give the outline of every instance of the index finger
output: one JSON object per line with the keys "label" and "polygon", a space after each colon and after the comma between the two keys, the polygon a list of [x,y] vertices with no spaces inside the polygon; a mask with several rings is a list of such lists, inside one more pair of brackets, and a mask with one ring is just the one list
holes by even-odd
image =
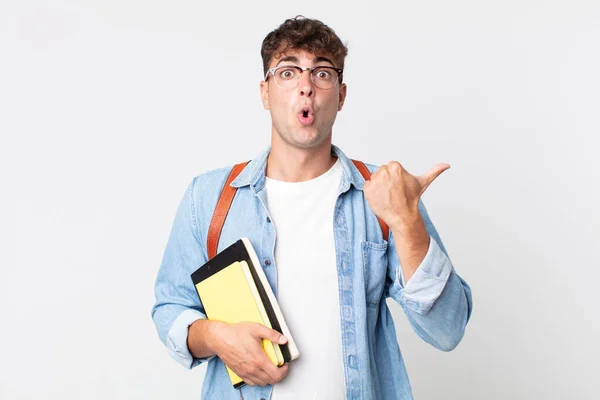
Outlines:
{"label": "index finger", "polygon": [[288,369],[288,363],[284,364],[280,367],[278,367],[272,363],[270,359],[269,360],[267,356],[268,362],[264,365],[263,371],[276,382],[280,381],[286,376]]}

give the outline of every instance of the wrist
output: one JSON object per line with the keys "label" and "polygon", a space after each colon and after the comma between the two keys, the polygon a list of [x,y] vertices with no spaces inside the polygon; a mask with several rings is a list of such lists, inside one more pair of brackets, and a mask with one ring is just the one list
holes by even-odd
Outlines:
{"label": "wrist", "polygon": [[217,349],[219,341],[218,342],[219,332],[220,329],[224,323],[222,321],[210,320],[206,320],[206,323],[204,327],[202,335],[207,349],[212,353],[217,353]]}
{"label": "wrist", "polygon": [[188,336],[187,343],[190,353],[197,358],[203,358],[213,354],[217,354],[217,348],[219,333],[218,333],[220,326],[224,324],[223,322],[219,321],[204,319],[200,319],[191,324],[188,329]]}
{"label": "wrist", "polygon": [[424,231],[426,232],[425,225],[423,219],[418,211],[415,213],[410,213],[403,215],[398,215],[390,221],[389,227],[395,236],[405,236],[403,237],[417,236]]}

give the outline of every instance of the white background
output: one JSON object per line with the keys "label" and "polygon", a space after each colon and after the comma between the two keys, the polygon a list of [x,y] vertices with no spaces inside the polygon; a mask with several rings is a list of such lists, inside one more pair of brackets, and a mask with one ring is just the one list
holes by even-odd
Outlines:
{"label": "white background", "polygon": [[464,340],[455,351],[443,354],[414,335],[399,305],[390,302],[416,399],[598,399],[599,313],[599,245],[598,137],[600,130],[600,3],[596,1],[402,1],[386,3],[311,2],[203,3],[199,1],[0,1],[0,131],[1,135],[0,258],[0,399],[198,399],[205,367],[187,371],[172,360],[158,339],[150,316],[154,281],[177,206],[190,179],[205,171],[253,158],[270,143],[270,120],[259,99],[259,82],[263,76],[259,49],[264,36],[290,16],[302,14],[328,23],[350,47],[346,62],[347,102],[335,125],[333,140],[348,156],[377,164],[397,160],[416,175],[441,161],[452,164],[428,190],[423,198],[459,273],[473,288],[474,310]]}

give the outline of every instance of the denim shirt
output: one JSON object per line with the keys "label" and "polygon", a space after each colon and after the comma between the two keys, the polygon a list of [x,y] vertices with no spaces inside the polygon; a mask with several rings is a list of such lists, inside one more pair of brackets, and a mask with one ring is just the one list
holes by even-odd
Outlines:
{"label": "denim shirt", "polygon": [[[390,297],[400,304],[415,332],[424,340],[440,350],[449,351],[455,348],[461,340],[471,313],[472,301],[470,287],[457,274],[422,202],[419,209],[431,239],[427,254],[410,280],[405,285],[392,233],[388,241],[384,238],[376,217],[363,195],[363,176],[337,146],[332,145],[332,153],[340,159],[343,167],[343,176],[334,210],[333,223],[338,281],[346,399],[413,399],[411,388],[398,343],[395,328],[386,298]],[[244,386],[238,390],[233,388],[223,362],[215,355],[204,359],[193,358],[187,347],[188,328],[195,320],[207,318],[189,275],[207,261],[206,236],[219,195],[232,167],[207,172],[193,179],[179,205],[155,284],[156,301],[152,309],[152,317],[161,340],[173,358],[189,369],[208,361],[202,392],[202,399],[266,400],[271,398],[272,386]],[[269,148],[249,163],[231,184],[238,189],[223,227],[218,246],[218,252],[242,237],[248,237],[253,245],[273,291],[277,297],[277,263],[274,257],[276,234],[266,206],[265,173]],[[378,167],[367,164],[369,171],[374,172]],[[340,334],[334,331],[323,334]]]}

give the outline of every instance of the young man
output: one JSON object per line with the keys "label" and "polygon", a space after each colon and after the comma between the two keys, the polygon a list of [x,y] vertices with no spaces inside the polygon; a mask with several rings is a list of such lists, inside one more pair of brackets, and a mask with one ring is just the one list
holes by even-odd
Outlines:
{"label": "young man", "polygon": [[[457,275],[420,198],[428,186],[448,165],[440,164],[421,177],[412,176],[397,161],[378,167],[367,165],[372,177],[367,182],[353,163],[332,142],[332,127],[347,95],[342,76],[347,49],[329,27],[316,20],[298,18],[287,20],[265,38],[261,49],[265,78],[259,85],[263,104],[272,116],[271,147],[250,162],[230,185],[238,189],[221,233],[219,251],[244,236],[250,238],[300,351],[300,358],[277,369],[261,348],[262,337],[283,344],[286,339],[276,331],[253,323],[230,324],[207,320],[189,275],[207,261],[207,233],[214,209],[231,167],[214,170],[194,178],[179,206],[155,285],[156,302],[152,314],[160,337],[174,358],[188,368],[209,361],[201,397],[207,399],[413,399],[386,297],[391,297],[401,305],[417,335],[440,350],[451,351],[461,340],[473,306],[469,286]],[[224,364],[237,373],[248,385],[233,389]],[[389,237],[382,231],[378,217],[389,227]]]}

